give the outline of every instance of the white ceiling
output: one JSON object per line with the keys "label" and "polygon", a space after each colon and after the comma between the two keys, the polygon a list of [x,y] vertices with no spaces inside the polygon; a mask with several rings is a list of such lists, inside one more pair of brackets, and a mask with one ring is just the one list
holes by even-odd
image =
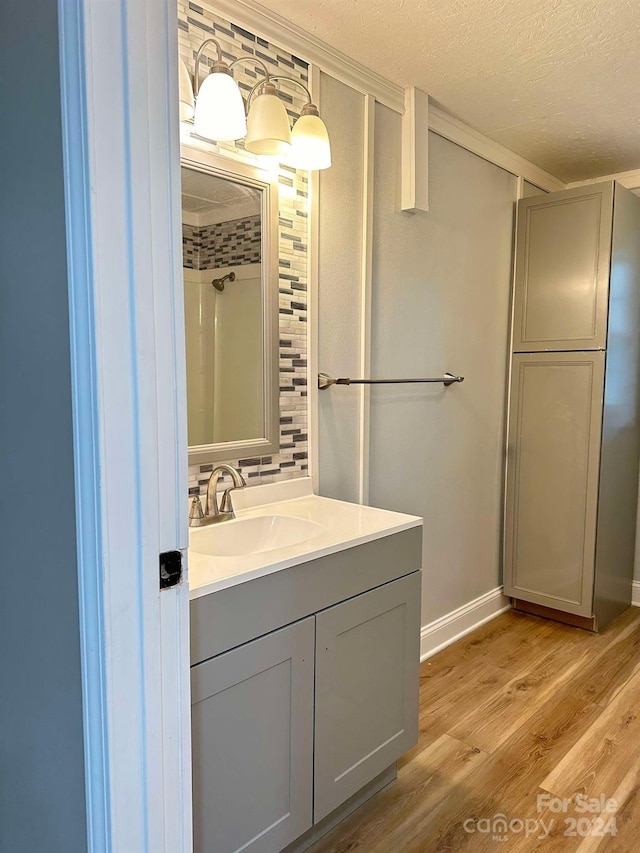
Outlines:
{"label": "white ceiling", "polygon": [[261,191],[256,188],[248,186],[213,175],[183,167],[181,171],[182,185],[182,200],[183,220],[189,224],[202,226],[249,216],[261,213]]}
{"label": "white ceiling", "polygon": [[414,85],[428,92],[447,111],[566,182],[640,168],[640,0],[261,0],[263,5],[401,86]]}

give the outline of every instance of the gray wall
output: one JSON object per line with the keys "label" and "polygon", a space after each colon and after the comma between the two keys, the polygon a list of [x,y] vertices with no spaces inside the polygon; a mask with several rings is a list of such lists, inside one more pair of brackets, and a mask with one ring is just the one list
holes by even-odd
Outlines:
{"label": "gray wall", "polygon": [[[400,212],[401,116],[378,104],[375,109],[375,149],[372,310],[372,376],[426,376],[450,370],[465,374],[466,382],[444,391],[442,386],[382,386],[371,391],[370,504],[424,516],[424,625],[500,585],[504,426],[514,210],[517,178],[431,132],[430,136],[430,213],[420,216]],[[348,87],[323,75],[320,107],[331,133],[334,167],[320,176],[319,369],[352,377],[359,371],[362,173],[363,169],[363,97]],[[358,412],[356,388],[340,388],[319,394],[319,481],[321,494],[357,501]]]}
{"label": "gray wall", "polygon": [[0,660],[2,695],[0,702],[0,852],[5,853],[78,853],[86,848],[84,774],[74,500],[68,318],[59,77],[57,3],[44,1],[3,0],[0,10],[0,90],[3,94],[0,157],[1,214],[0,219],[0,534],[1,549]]}
{"label": "gray wall", "polygon": [[[319,245],[319,369],[335,377],[360,375],[360,307],[363,173],[364,105],[362,96],[349,87],[322,73],[320,98],[332,145],[332,168],[320,172]],[[319,454],[319,487],[323,495],[350,501],[358,501],[358,395],[355,389],[337,388],[318,395]]]}
{"label": "gray wall", "polygon": [[377,375],[439,375],[446,370],[465,375],[465,383],[446,389],[442,386],[383,386],[372,391],[370,479],[371,503],[424,516],[424,546],[423,625],[500,585],[504,414],[512,253],[512,235],[516,181],[512,175],[431,132],[429,142],[430,212],[423,216],[401,214],[397,204],[400,181],[400,116],[382,106],[376,106],[373,298],[372,311],[372,372]]}
{"label": "gray wall", "polygon": [[530,183],[526,181],[523,181],[523,190],[522,197],[529,197],[544,194],[547,192],[541,189]]}

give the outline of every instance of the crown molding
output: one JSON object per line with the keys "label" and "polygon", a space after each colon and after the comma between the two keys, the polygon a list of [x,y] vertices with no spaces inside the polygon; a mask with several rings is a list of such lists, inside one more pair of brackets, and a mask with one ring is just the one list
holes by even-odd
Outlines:
{"label": "crown molding", "polygon": [[432,103],[429,110],[429,126],[432,131],[450,140],[513,174],[546,191],[564,190],[566,186],[564,182],[507,148],[503,146],[446,112],[440,107]]}
{"label": "crown molding", "polygon": [[307,32],[254,0],[212,0],[212,7],[228,20],[285,49],[338,80],[363,93],[373,95],[377,101],[401,114],[404,110],[404,88],[392,82]]}
{"label": "crown molding", "polygon": [[590,185],[596,183],[615,180],[623,186],[631,190],[640,189],[640,169],[636,169],[585,180],[581,181],[568,183],[566,188],[571,188]]}
{"label": "crown molding", "polygon": [[[405,91],[403,87],[385,78],[253,0],[213,0],[213,7],[223,17],[290,52],[341,82],[366,95],[372,95],[376,101],[403,115],[405,106]],[[546,191],[565,189],[564,182],[447,113],[440,107],[432,103],[429,108],[429,129],[504,169]]]}

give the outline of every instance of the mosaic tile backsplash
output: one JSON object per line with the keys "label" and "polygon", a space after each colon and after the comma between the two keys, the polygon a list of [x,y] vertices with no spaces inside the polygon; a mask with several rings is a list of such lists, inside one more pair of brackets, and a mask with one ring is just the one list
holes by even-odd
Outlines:
{"label": "mosaic tile backsplash", "polygon": [[261,214],[254,216],[232,220],[202,227],[183,225],[183,267],[198,270],[217,269],[223,267],[261,263]]}
{"label": "mosaic tile backsplash", "polygon": [[[307,285],[308,279],[307,242],[309,203],[307,173],[280,163],[278,171],[279,195],[279,322],[280,356],[280,453],[269,456],[227,460],[240,469],[250,485],[284,480],[308,475],[307,354]],[[306,84],[308,77],[307,63],[232,23],[222,20],[207,3],[178,2],[179,51],[189,70],[193,74],[195,53],[204,39],[212,36],[221,42],[224,59],[228,62],[240,57],[260,58],[273,72],[296,78]],[[242,143],[208,143],[192,135],[190,144],[265,168],[258,158],[245,151]],[[245,98],[263,73],[250,61],[234,68],[234,76]],[[189,466],[189,494],[204,493],[213,465]],[[292,87],[288,90],[285,83],[279,89],[292,122],[297,118],[306,99],[303,93]],[[210,65],[215,56],[215,50],[205,57],[204,65]]]}

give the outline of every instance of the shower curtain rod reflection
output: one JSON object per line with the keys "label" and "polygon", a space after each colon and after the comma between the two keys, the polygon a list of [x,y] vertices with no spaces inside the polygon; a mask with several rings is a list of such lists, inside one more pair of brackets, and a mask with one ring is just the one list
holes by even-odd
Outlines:
{"label": "shower curtain rod reflection", "polygon": [[464,381],[464,376],[457,376],[447,372],[442,377],[430,378],[377,379],[361,379],[341,378],[335,379],[323,372],[318,373],[318,389],[325,390],[333,385],[344,385],[361,384],[365,385],[384,384],[432,383],[440,383],[447,387],[455,383],[460,383]]}

